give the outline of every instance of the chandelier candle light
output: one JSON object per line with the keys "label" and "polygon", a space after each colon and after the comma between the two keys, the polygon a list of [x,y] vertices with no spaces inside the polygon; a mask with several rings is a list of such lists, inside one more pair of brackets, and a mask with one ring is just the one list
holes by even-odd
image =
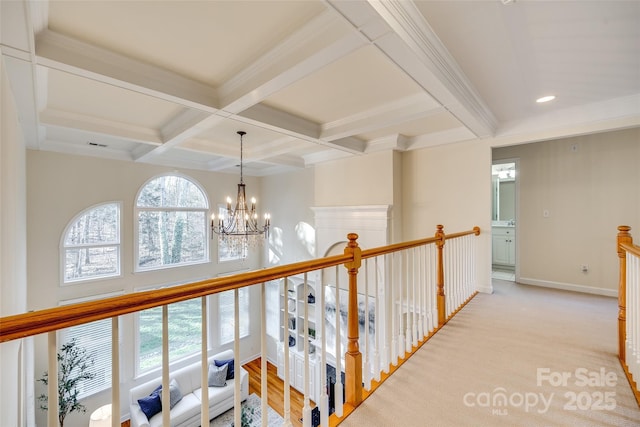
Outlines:
{"label": "chandelier candle light", "polygon": [[270,216],[267,212],[264,217],[265,219],[264,226],[259,226],[257,221],[258,217],[256,210],[256,198],[251,198],[251,207],[249,210],[246,199],[245,185],[243,179],[243,138],[246,132],[242,131],[238,131],[240,138],[240,182],[238,185],[235,209],[231,207],[231,198],[227,196],[226,210],[225,214],[218,217],[217,226],[215,223],[215,214],[211,214],[211,221],[212,239],[214,233],[219,235],[219,239],[223,242],[231,249],[235,251],[241,251],[248,247],[253,247],[260,243],[264,237],[268,236],[268,232],[270,225]]}

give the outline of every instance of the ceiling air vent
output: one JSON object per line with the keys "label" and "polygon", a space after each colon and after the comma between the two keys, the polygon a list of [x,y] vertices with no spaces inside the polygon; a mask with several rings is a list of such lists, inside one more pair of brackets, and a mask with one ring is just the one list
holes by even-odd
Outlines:
{"label": "ceiling air vent", "polygon": [[89,141],[89,142],[86,143],[91,146],[103,148],[105,148],[108,146],[105,144],[97,143]]}

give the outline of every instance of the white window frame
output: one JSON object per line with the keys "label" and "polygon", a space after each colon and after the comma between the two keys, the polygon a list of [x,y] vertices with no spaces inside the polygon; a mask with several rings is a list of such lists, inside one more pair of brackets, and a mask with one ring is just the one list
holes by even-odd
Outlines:
{"label": "white window frame", "polygon": [[[218,344],[221,346],[233,342],[235,338],[235,329],[230,339],[223,340],[223,329],[226,321],[235,327],[234,303],[235,301],[234,290],[229,290],[217,294],[217,309],[218,317],[217,322]],[[241,306],[244,300],[246,304],[246,316],[243,317],[243,310],[242,305],[239,309],[240,321],[240,340],[251,335],[251,324],[250,320],[251,314],[251,294],[249,291],[250,285],[239,289],[239,302]],[[222,318],[223,308],[223,304],[227,304],[226,298],[230,300],[231,310],[231,318],[228,320]],[[239,274],[248,270],[241,270],[218,275],[220,277]],[[245,299],[241,294],[246,292]],[[243,332],[243,327],[247,329]],[[224,293],[225,298],[222,297]]]}
{"label": "white window frame", "polygon": [[[211,262],[209,243],[209,226],[208,222],[209,214],[209,203],[207,193],[197,180],[183,174],[174,172],[154,176],[146,181],[139,189],[134,200],[134,217],[133,221],[134,229],[134,272],[142,272],[153,271],[184,266],[201,264]],[[203,212],[203,221],[204,255],[201,260],[171,264],[164,264],[156,266],[144,267],[140,267],[139,216],[142,211],[190,212]],[[205,207],[200,208],[162,207],[138,207],[138,201],[140,196],[145,187],[151,182],[162,177],[175,176],[186,180],[197,187],[201,192],[204,198]]]}
{"label": "white window frame", "polygon": [[[122,201],[109,201],[91,206],[83,210],[73,217],[66,226],[62,234],[60,242],[60,282],[62,286],[76,284],[80,282],[85,282],[122,277],[121,260],[121,253],[122,231],[121,221],[122,215]],[[105,205],[116,205],[117,209],[117,242],[112,242],[96,244],[67,245],[65,242],[68,234],[72,226],[82,217],[89,214],[92,211]],[[86,277],[66,279],[67,250],[79,249],[106,248],[108,247],[115,247],[117,253],[116,272],[108,274],[104,274]]]}
{"label": "white window frame", "polygon": [[[102,344],[99,350],[92,354],[92,349],[84,347],[94,360],[94,368],[103,369],[108,372],[103,383],[95,386],[90,391],[80,391],[78,398],[83,399],[103,391],[112,387],[111,381],[112,377],[111,369],[113,365],[112,356],[112,318],[105,319],[59,330],[58,335],[58,340],[60,347],[71,340],[68,330],[74,328],[79,328],[86,327],[97,322],[106,322],[108,332],[104,334],[107,335],[101,337],[97,334],[98,330],[94,331],[90,334],[93,342],[97,336]],[[124,292],[113,292],[113,293],[97,295],[91,297],[60,301],[58,306],[63,306],[122,295]],[[121,336],[118,336],[118,342],[122,343]],[[96,383],[95,377],[91,382]],[[98,360],[96,364],[96,354]],[[122,330],[119,326],[118,331]]]}

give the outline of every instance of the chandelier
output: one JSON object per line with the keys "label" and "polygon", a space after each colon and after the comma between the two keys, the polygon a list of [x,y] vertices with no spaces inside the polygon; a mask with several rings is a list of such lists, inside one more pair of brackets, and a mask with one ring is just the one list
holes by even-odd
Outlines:
{"label": "chandelier", "polygon": [[258,216],[256,210],[256,198],[251,198],[251,208],[248,207],[245,190],[245,185],[243,179],[243,138],[246,132],[242,131],[237,131],[240,136],[240,182],[238,185],[236,202],[234,210],[232,209],[231,202],[231,198],[227,196],[226,205],[226,210],[224,214],[219,215],[216,226],[215,217],[212,213],[211,220],[212,239],[215,232],[218,235],[220,240],[227,245],[229,249],[239,252],[246,250],[247,247],[253,247],[260,243],[264,237],[268,236],[268,232],[270,225],[270,215],[265,213],[263,226],[258,226]]}

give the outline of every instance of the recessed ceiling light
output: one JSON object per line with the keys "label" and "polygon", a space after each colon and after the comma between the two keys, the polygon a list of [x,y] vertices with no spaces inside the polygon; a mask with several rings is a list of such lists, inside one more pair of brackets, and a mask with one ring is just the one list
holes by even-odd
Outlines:
{"label": "recessed ceiling light", "polygon": [[548,102],[555,99],[556,97],[553,95],[548,95],[550,96],[545,96],[537,99],[536,102],[539,103],[543,103]]}

